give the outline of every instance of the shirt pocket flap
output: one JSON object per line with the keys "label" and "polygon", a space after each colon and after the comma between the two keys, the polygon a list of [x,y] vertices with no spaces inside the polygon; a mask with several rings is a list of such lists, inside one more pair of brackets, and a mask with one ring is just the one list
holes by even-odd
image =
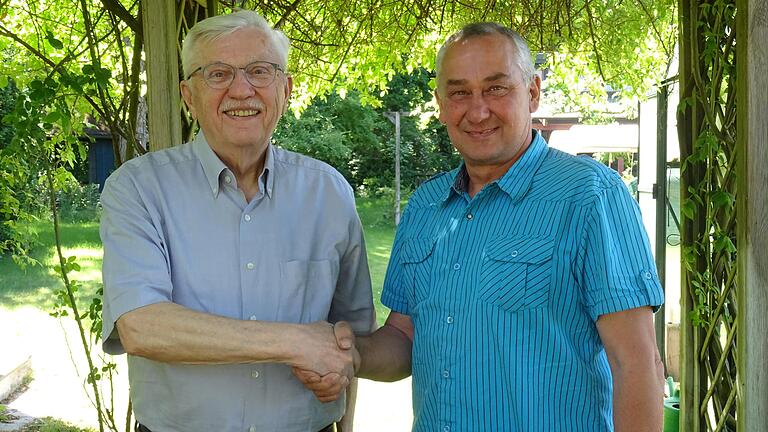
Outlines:
{"label": "shirt pocket flap", "polygon": [[540,264],[551,259],[553,251],[554,240],[545,238],[501,238],[490,242],[486,249],[486,253],[489,258],[497,261],[510,262],[533,264]]}
{"label": "shirt pocket flap", "polygon": [[418,263],[424,261],[432,252],[435,243],[435,239],[411,239],[404,243],[401,254],[403,263]]}

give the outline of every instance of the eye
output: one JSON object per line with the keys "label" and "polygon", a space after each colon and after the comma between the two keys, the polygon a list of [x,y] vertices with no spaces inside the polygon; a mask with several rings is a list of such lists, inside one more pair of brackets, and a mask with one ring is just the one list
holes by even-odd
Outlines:
{"label": "eye", "polygon": [[486,95],[495,96],[502,96],[506,95],[509,91],[509,88],[505,86],[501,85],[491,85],[485,92]]}
{"label": "eye", "polygon": [[214,81],[224,81],[229,79],[232,75],[231,69],[225,67],[215,66],[207,68],[206,73],[206,79]]}
{"label": "eye", "polygon": [[254,76],[267,76],[272,74],[271,66],[261,65],[252,65],[246,71],[249,75]]}
{"label": "eye", "polygon": [[453,90],[449,90],[448,95],[449,98],[453,100],[460,100],[470,96],[470,92],[464,89],[455,89]]}

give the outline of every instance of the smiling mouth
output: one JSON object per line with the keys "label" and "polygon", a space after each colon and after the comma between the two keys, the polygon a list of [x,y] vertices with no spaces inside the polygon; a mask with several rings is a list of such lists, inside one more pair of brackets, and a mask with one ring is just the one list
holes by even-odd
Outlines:
{"label": "smiling mouth", "polygon": [[500,128],[496,127],[495,128],[491,128],[480,130],[468,130],[464,132],[470,136],[476,138],[481,138],[489,136],[496,132],[496,131]]}
{"label": "smiling mouth", "polygon": [[236,117],[240,118],[256,116],[262,112],[259,110],[247,109],[245,110],[233,110],[225,111],[225,114],[231,117]]}

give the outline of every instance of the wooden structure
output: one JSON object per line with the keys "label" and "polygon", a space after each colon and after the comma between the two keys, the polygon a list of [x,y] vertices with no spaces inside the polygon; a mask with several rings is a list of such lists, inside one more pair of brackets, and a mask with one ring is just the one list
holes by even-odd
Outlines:
{"label": "wooden structure", "polygon": [[737,430],[741,432],[755,432],[768,430],[768,338],[768,239],[768,3],[764,0],[737,0],[737,28],[742,39],[737,45],[739,87],[737,97],[737,140],[741,155],[737,164],[739,197],[737,212],[741,215],[737,228],[739,251],[737,296],[742,302],[737,322],[739,339],[738,384],[741,399],[738,408]]}
{"label": "wooden structure", "polygon": [[768,350],[764,337],[768,332],[768,263],[764,250],[768,245],[768,203],[766,186],[768,182],[768,81],[765,73],[768,68],[768,6],[764,0],[726,0],[719,2],[704,0],[682,0],[680,10],[680,64],[681,104],[678,125],[683,166],[681,191],[684,215],[682,238],[682,354],[681,431],[763,431],[768,425],[768,377],[765,366]]}
{"label": "wooden structure", "polygon": [[[691,432],[721,430],[764,431],[768,423],[768,373],[765,364],[768,354],[768,313],[768,186],[768,44],[768,3],[764,0],[679,0],[681,36],[680,41],[680,70],[682,97],[686,102],[678,123],[682,157],[697,154],[702,143],[716,144],[719,152],[712,160],[705,157],[689,161],[683,176],[690,186],[708,178],[710,188],[695,196],[684,185],[681,198],[695,201],[693,212],[684,224],[683,241],[690,249],[683,266],[690,268],[683,281],[682,298],[684,315],[682,328],[683,372],[681,431]],[[142,17],[148,73],[148,91],[150,147],[155,150],[178,144],[190,138],[191,124],[181,103],[178,90],[180,41],[188,29],[199,19],[216,13],[216,0],[142,1]],[[706,64],[712,57],[701,53],[710,41],[712,28],[718,29],[721,41],[713,46],[725,52],[717,65]],[[723,8],[724,13],[708,22],[717,7]],[[696,243],[702,245],[707,252],[701,255],[693,248]],[[717,233],[717,243],[709,239],[712,232]],[[715,117],[708,117],[707,109],[714,110]],[[726,194],[716,196],[717,187]],[[728,241],[739,248],[731,250]]]}

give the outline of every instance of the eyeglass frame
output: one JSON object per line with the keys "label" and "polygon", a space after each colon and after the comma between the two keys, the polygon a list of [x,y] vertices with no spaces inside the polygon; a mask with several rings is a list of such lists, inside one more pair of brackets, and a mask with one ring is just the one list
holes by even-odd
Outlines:
{"label": "eyeglass frame", "polygon": [[[243,71],[246,81],[255,88],[261,88],[266,87],[272,84],[276,78],[278,70],[279,71],[285,74],[285,71],[280,64],[267,61],[262,61],[259,60],[248,63],[243,67],[238,67],[225,62],[221,62],[219,61],[200,66],[187,75],[185,81],[189,80],[192,76],[198,72],[200,72],[213,65],[225,65],[230,67],[235,70],[235,74],[233,75],[232,79],[226,86],[218,88],[212,86],[203,75],[203,80],[211,89],[225,89],[230,87],[236,78],[237,72],[239,70]],[[257,63],[268,64],[273,67],[273,71],[272,80],[267,84],[261,86],[257,86],[249,80],[246,71],[248,67]]]}

